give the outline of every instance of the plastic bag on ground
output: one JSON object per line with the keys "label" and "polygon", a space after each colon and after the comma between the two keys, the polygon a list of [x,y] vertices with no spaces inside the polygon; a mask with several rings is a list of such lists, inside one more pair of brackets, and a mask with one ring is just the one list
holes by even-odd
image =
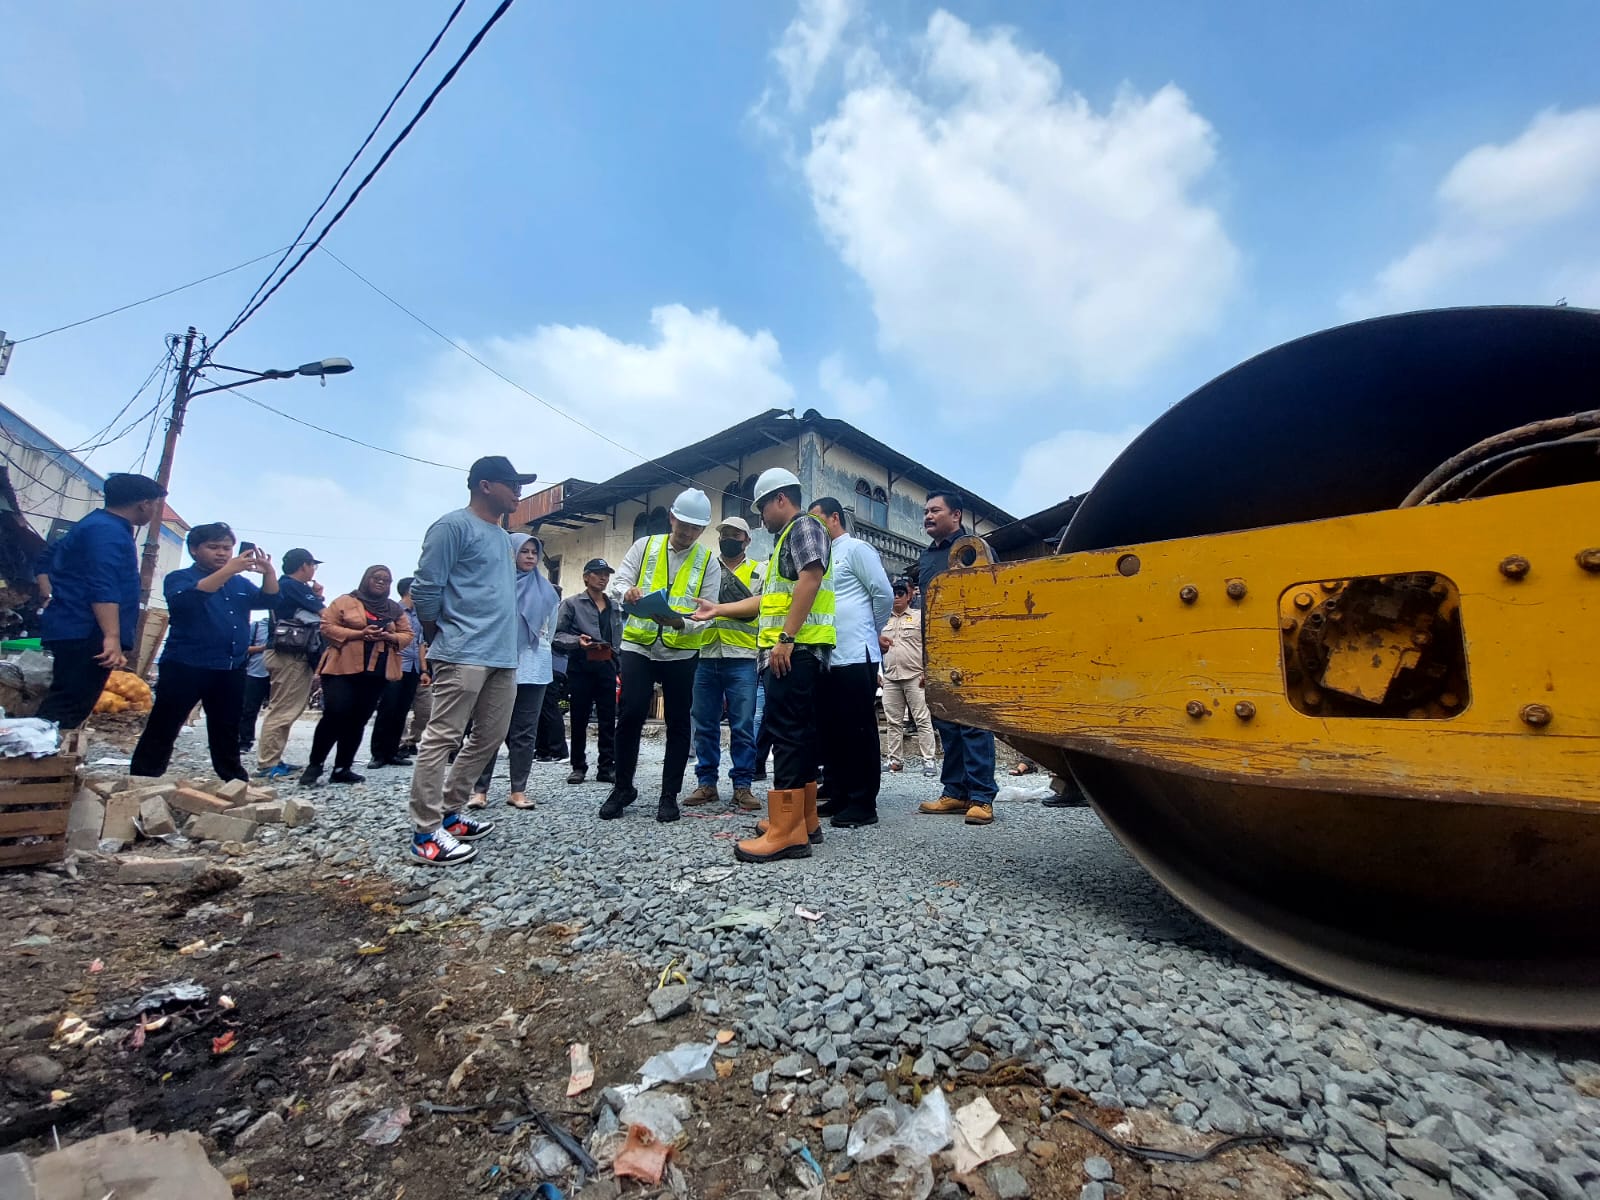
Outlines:
{"label": "plastic bag on ground", "polygon": [[613,1173],[618,1178],[636,1178],[653,1185],[660,1184],[672,1146],[655,1138],[650,1130],[641,1125],[634,1125],[629,1128],[627,1140],[613,1161]]}
{"label": "plastic bag on ground", "polygon": [[716,1076],[711,1064],[717,1046],[714,1041],[703,1044],[683,1043],[653,1056],[644,1063],[639,1072],[643,1086],[649,1088],[661,1083],[690,1082],[708,1080]]}
{"label": "plastic bag on ground", "polygon": [[935,1089],[927,1094],[919,1108],[912,1110],[895,1101],[864,1114],[852,1128],[847,1143],[847,1154],[860,1163],[887,1155],[894,1157],[896,1169],[886,1182],[893,1195],[908,1200],[926,1200],[933,1188],[931,1158],[952,1141],[952,1123],[947,1101],[942,1091]]}
{"label": "plastic bag on ground", "polygon": [[652,1092],[634,1097],[625,1104],[618,1116],[619,1123],[625,1127],[642,1126],[662,1142],[670,1144],[676,1141],[682,1132],[682,1122],[691,1117],[692,1107],[687,1097],[670,1093]]}
{"label": "plastic bag on ground", "polygon": [[523,1169],[534,1179],[552,1180],[562,1178],[573,1166],[573,1161],[566,1151],[552,1138],[543,1136],[535,1139],[530,1145],[523,1158]]}
{"label": "plastic bag on ground", "polygon": [[380,1146],[393,1144],[400,1136],[403,1129],[411,1124],[411,1113],[408,1105],[403,1105],[396,1108],[385,1110],[375,1114],[364,1131],[358,1136],[358,1140],[371,1145]]}
{"label": "plastic bag on ground", "polygon": [[1041,802],[1054,796],[1053,789],[1047,784],[1035,786],[1008,785],[1000,788],[995,797],[995,803],[1032,802]]}

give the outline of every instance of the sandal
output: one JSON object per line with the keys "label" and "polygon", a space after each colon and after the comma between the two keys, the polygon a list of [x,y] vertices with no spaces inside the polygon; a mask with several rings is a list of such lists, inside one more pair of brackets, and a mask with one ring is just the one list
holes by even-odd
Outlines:
{"label": "sandal", "polygon": [[488,801],[487,795],[483,793],[474,793],[465,806],[467,809],[482,809],[487,807]]}
{"label": "sandal", "polygon": [[532,810],[536,808],[536,803],[528,798],[522,793],[512,793],[507,799],[506,804],[510,807],[521,810]]}
{"label": "sandal", "polygon": [[1037,767],[1030,762],[1020,761],[1013,768],[1010,773],[1013,776],[1021,776],[1037,772]]}

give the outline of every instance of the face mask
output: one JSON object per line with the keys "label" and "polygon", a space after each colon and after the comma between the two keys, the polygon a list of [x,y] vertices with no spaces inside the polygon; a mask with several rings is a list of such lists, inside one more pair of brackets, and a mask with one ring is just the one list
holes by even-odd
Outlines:
{"label": "face mask", "polygon": [[719,540],[719,548],[723,557],[731,559],[739,557],[743,553],[745,543],[739,539],[724,538]]}

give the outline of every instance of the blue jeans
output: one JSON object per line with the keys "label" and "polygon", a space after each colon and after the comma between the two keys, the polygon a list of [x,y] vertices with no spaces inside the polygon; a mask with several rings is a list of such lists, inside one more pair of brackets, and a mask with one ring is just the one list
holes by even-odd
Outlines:
{"label": "blue jeans", "polygon": [[755,659],[701,658],[696,672],[691,713],[693,727],[697,782],[703,786],[716,786],[720,762],[720,729],[725,699],[730,730],[731,780],[735,788],[749,788],[754,774],[757,688],[757,665]]}
{"label": "blue jeans", "polygon": [[945,748],[941,778],[944,795],[973,803],[991,803],[997,791],[995,780],[995,742],[991,732],[934,718],[933,723]]}

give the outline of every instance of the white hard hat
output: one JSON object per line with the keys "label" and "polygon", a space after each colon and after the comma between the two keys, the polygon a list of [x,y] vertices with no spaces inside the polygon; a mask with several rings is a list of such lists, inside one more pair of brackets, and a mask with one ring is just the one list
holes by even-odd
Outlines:
{"label": "white hard hat", "polygon": [[712,515],[710,501],[703,491],[691,488],[680,493],[669,510],[670,514],[683,522],[704,527],[710,523]]}
{"label": "white hard hat", "polygon": [[742,518],[731,516],[718,521],[716,527],[719,531],[731,528],[747,535],[751,532],[748,523]]}
{"label": "white hard hat", "polygon": [[800,482],[794,473],[784,468],[775,467],[764,470],[757,479],[753,493],[753,511],[759,516],[764,499],[782,488],[791,486],[798,487]]}

